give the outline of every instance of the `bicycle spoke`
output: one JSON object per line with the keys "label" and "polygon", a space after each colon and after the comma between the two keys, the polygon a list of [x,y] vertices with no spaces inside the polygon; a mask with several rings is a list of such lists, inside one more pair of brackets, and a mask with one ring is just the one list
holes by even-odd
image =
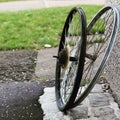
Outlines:
{"label": "bicycle spoke", "polygon": [[[85,54],[85,50],[86,46],[82,47],[82,51],[81,52],[81,47],[84,42],[85,45],[86,40],[85,33],[85,29],[84,32],[82,28],[86,28],[84,24],[86,23],[83,10],[82,9],[74,8],[70,11],[70,12],[66,20],[63,30],[60,43],[58,54],[58,61],[57,65],[59,65],[59,69],[56,68],[56,96],[58,108],[62,111],[69,108],[74,101],[75,98],[77,94],[79,83],[80,85],[80,81],[76,80],[77,76],[78,73],[82,73],[83,69],[84,62],[85,61],[81,59],[86,59],[83,57],[79,57],[83,55],[80,53]],[[78,70],[79,64],[81,65],[81,69]],[[83,43],[83,38],[85,38]],[[79,62],[82,60],[83,62]],[[62,60],[63,57],[63,62]],[[84,33],[84,37],[83,35]]]}
{"label": "bicycle spoke", "polygon": [[83,73],[81,81],[79,90],[76,98],[73,105],[71,106],[73,107],[77,106],[80,102],[81,103],[90,92],[94,86],[97,80],[102,72],[106,62],[108,58],[112,48],[115,41],[116,31],[118,31],[119,21],[118,19],[120,15],[117,9],[111,6],[107,6],[103,8],[95,15],[95,16],[88,25],[87,28],[87,41],[86,52],[85,57],[86,55]]}

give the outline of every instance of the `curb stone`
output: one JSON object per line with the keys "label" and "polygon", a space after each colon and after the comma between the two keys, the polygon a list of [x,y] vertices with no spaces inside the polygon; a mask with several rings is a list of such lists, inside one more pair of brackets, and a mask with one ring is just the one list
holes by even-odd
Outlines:
{"label": "curb stone", "polygon": [[74,108],[70,110],[69,110],[67,115],[65,115],[61,112],[58,109],[56,103],[54,90],[56,89],[54,87],[46,88],[44,89],[44,93],[43,95],[39,97],[39,103],[40,103],[44,113],[44,117],[43,120],[120,120],[120,110],[117,103],[114,100],[111,94],[103,92],[102,87],[101,89],[101,84],[96,84],[92,91],[81,104]]}

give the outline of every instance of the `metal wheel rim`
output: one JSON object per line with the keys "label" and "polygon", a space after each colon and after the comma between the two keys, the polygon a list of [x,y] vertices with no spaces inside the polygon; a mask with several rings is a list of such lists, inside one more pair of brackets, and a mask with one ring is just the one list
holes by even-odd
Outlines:
{"label": "metal wheel rim", "polygon": [[[114,25],[111,38],[112,39],[109,44],[108,49],[107,47],[106,52],[103,58],[103,59],[100,64],[95,76],[94,75],[93,79],[88,85],[85,90],[85,91],[82,92],[79,98],[79,95],[78,98],[76,96],[76,101],[75,99],[73,106],[72,104],[71,108],[76,106],[82,102],[87,96],[90,92],[94,86],[98,77],[99,77],[101,73],[104,68],[105,64],[108,59],[110,55],[110,53],[113,47],[118,31],[119,23],[120,19],[119,21],[119,13],[118,9],[112,6],[109,6],[105,7],[98,12],[101,16],[103,11],[104,12],[110,9],[112,9],[114,12]],[[92,19],[92,20],[87,27],[88,32],[90,30],[92,25],[94,24],[94,20],[99,18],[98,17],[97,15]],[[87,50],[87,47],[86,48]]]}
{"label": "metal wheel rim", "polygon": [[[58,86],[60,90],[60,84],[58,85],[57,83],[56,88],[56,96],[58,108],[62,111],[67,110],[65,109],[69,109],[69,108],[72,104],[74,101],[77,94],[77,91],[79,87],[79,84],[77,89],[75,86],[76,82],[77,81],[74,81],[74,85],[73,86],[71,95],[69,97],[67,102],[65,104],[63,98],[61,97],[61,93],[60,92],[62,91],[58,91],[58,87],[57,89]],[[81,28],[82,26],[81,30],[82,28],[81,39],[80,37],[81,41],[79,45],[80,48],[81,47],[81,46],[83,42],[83,37],[85,41],[86,38],[85,33],[86,31],[85,30],[86,26],[85,28],[86,24],[85,25],[86,21],[84,22],[82,22],[86,19],[83,17],[85,17],[82,9],[73,8],[71,11],[74,12],[74,9],[76,13],[77,11],[81,16],[80,15],[82,23],[82,24]],[[65,38],[64,33],[65,33],[65,29],[64,27],[62,35],[61,40]],[[63,49],[64,46],[60,45],[64,43],[60,43],[59,50],[60,52],[62,48]],[[60,67],[59,70],[55,70],[58,72],[60,72]],[[78,65],[76,71],[77,74],[78,69]],[[75,74],[75,80],[77,76]],[[81,60],[81,53],[79,57],[80,57]],[[59,76],[57,76],[56,79],[59,79],[57,77]],[[71,13],[67,16],[69,17],[69,16]],[[68,20],[65,21],[68,22]],[[79,51],[81,52],[83,50]],[[59,64],[58,61],[57,64]],[[66,22],[65,25],[67,24]],[[56,69],[58,69],[57,67]],[[79,82],[78,80],[77,82]],[[65,89],[64,87],[63,89]],[[65,43],[65,40],[64,41]],[[69,64],[68,65],[69,67]],[[81,50],[79,49],[81,48],[78,49]]]}

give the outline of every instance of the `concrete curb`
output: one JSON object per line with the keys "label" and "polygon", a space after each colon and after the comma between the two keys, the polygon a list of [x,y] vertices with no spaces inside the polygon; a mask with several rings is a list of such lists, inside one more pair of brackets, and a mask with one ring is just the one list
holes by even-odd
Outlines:
{"label": "concrete curb", "polygon": [[58,109],[56,103],[54,89],[56,88],[52,87],[50,88],[46,88],[44,89],[44,93],[39,99],[39,103],[40,103],[44,113],[44,117],[43,120],[120,120],[120,109],[119,109],[117,104],[112,97],[111,94],[103,92],[102,87],[101,89],[101,84],[96,84],[94,88],[90,94],[88,96],[81,104],[67,112],[69,114],[65,115],[61,112]]}

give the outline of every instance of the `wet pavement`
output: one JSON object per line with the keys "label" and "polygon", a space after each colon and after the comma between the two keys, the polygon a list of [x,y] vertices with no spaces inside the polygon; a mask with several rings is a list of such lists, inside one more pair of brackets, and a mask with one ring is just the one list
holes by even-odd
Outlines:
{"label": "wet pavement", "polygon": [[39,82],[13,82],[9,83],[1,83],[0,86],[0,120],[42,120],[43,118],[43,112],[41,108],[40,104],[38,104],[38,100],[39,96],[43,94],[43,87],[41,83]]}

